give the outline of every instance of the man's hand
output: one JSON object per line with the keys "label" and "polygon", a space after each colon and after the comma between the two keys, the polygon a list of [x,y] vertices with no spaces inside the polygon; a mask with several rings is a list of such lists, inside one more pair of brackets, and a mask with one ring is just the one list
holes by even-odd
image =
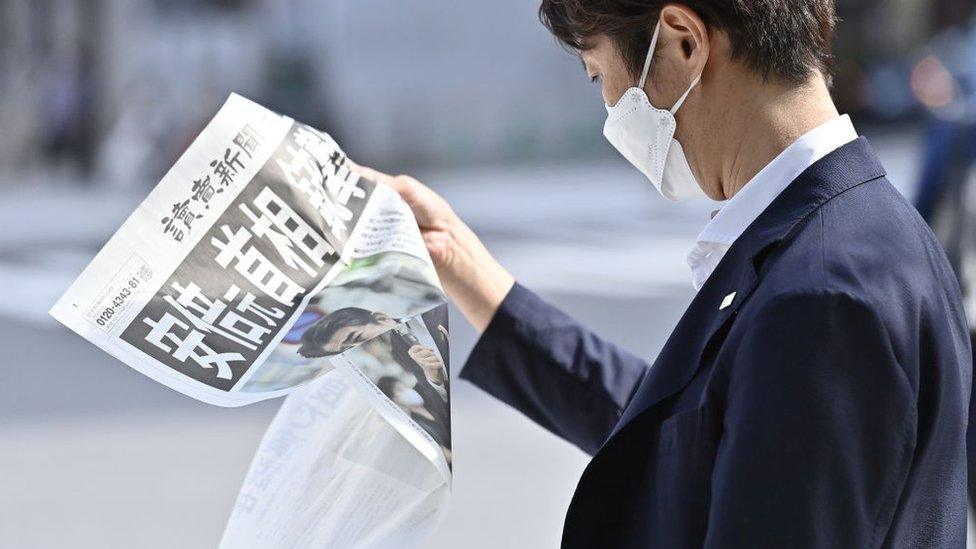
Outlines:
{"label": "man's hand", "polygon": [[408,349],[408,354],[416,363],[422,367],[428,380],[434,384],[443,385],[444,381],[445,366],[443,362],[432,349],[419,345],[414,345]]}
{"label": "man's hand", "polygon": [[490,254],[475,234],[464,224],[445,200],[427,186],[407,175],[391,176],[369,168],[354,165],[353,169],[365,178],[388,186],[398,193],[412,210],[420,229],[445,291],[479,332],[485,330],[494,314],[514,283],[514,279]]}

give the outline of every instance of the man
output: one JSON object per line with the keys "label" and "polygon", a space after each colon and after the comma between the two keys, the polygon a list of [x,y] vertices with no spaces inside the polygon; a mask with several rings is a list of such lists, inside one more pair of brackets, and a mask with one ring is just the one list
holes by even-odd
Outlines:
{"label": "man", "polygon": [[444,418],[435,417],[427,407],[423,398],[417,390],[417,386],[423,381],[418,381],[413,387],[409,386],[401,379],[393,376],[383,376],[376,381],[376,386],[393,402],[408,414],[410,418],[425,430],[443,449],[450,462],[450,427],[449,423],[444,422]]}
{"label": "man", "polygon": [[422,398],[423,406],[441,427],[436,433],[432,433],[442,445],[450,447],[449,380],[445,361],[441,359],[447,348],[440,343],[439,331],[446,322],[446,317],[441,319],[436,315],[447,314],[444,307],[424,314],[425,326],[429,324],[428,319],[440,321],[434,328],[439,332],[433,335],[438,350],[424,346],[404,325],[398,325],[397,320],[387,314],[354,307],[348,307],[333,311],[308,328],[302,336],[302,344],[298,351],[300,355],[309,358],[337,355],[374,338],[380,338],[395,362],[418,381],[412,388]]}
{"label": "man", "polygon": [[913,208],[892,187],[870,145],[835,108],[830,97],[828,65],[835,18],[832,0],[543,0],[541,18],[559,39],[580,53],[588,75],[600,81],[608,112],[604,135],[664,196],[673,200],[701,194],[727,202],[708,223],[688,257],[697,294],[652,366],[603,340],[514,281],[439,195],[409,177],[389,177],[364,168],[361,173],[392,185],[413,208],[447,293],[482,334],[461,375],[594,456],[582,477],[565,519],[564,548],[683,547],[964,547],[966,530],[965,434],[972,362],[958,287],[939,245]]}
{"label": "man", "polygon": [[387,314],[354,307],[348,307],[333,311],[306,329],[301,338],[302,344],[298,351],[301,356],[312,358],[335,355],[343,352],[390,330],[396,326],[397,321]]}

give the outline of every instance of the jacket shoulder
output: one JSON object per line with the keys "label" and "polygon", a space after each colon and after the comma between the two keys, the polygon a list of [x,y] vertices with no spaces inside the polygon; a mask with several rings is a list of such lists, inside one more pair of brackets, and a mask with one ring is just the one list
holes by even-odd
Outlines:
{"label": "jacket shoulder", "polygon": [[884,310],[895,298],[903,302],[944,293],[958,295],[958,285],[940,244],[912,205],[906,201],[887,179],[879,178],[843,192],[829,200],[800,223],[791,239],[772,252],[766,263],[764,281],[777,295],[798,288],[817,288],[845,293]]}
{"label": "jacket shoulder", "polygon": [[[923,362],[931,362],[938,354],[924,345],[923,333],[942,333],[940,344],[953,350],[960,365],[968,351],[968,328],[957,281],[937,239],[915,210],[886,179],[881,178],[855,187],[834,197],[808,216],[794,231],[792,237],[774,249],[760,267],[761,281],[751,299],[753,310],[765,309],[765,304],[807,302],[814,305],[828,296],[849,301],[867,309],[880,320],[899,362],[917,387],[917,370]],[[852,322],[849,318],[836,318],[835,322]]]}

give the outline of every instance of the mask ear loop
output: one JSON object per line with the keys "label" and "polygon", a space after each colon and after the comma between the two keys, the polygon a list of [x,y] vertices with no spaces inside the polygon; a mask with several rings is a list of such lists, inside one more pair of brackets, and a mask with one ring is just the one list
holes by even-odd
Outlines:
{"label": "mask ear loop", "polygon": [[679,99],[675,104],[670,111],[673,116],[685,101],[691,92],[697,85],[701,81],[702,75],[700,72],[697,77],[694,79],[689,87],[686,91]]}
{"label": "mask ear loop", "polygon": [[[642,71],[638,87],[643,91],[645,85],[650,66],[659,36],[661,23],[659,19],[655,28]],[[700,81],[703,73],[699,73],[684,93],[670,110],[671,114],[674,115]]]}
{"label": "mask ear loop", "polygon": [[658,21],[657,25],[656,25],[644,64],[638,87],[643,90],[645,85],[651,61],[655,50],[659,35],[660,29],[660,21]]}

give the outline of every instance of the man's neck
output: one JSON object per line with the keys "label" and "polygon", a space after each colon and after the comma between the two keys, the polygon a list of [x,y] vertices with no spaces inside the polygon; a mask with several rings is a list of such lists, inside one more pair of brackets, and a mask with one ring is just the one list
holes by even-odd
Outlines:
{"label": "man's neck", "polygon": [[720,171],[721,192],[725,199],[731,198],[782,152],[807,132],[838,116],[825,82],[819,76],[802,86],[783,86],[771,83],[757,84],[750,89],[743,89],[738,101],[743,108],[729,109],[725,127],[731,129],[731,135],[724,141],[727,145],[717,158],[722,158],[722,165],[717,167]]}

